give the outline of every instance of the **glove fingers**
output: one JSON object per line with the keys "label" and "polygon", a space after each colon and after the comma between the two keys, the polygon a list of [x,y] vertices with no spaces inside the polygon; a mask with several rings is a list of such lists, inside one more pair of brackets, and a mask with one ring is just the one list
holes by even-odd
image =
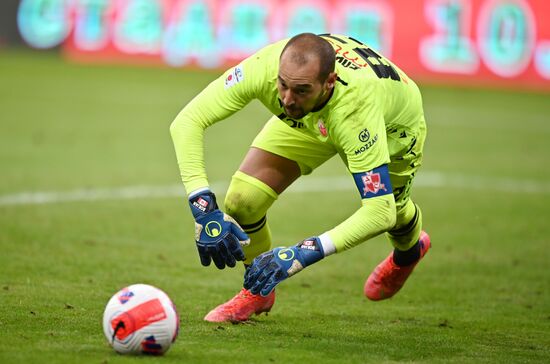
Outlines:
{"label": "glove fingers", "polygon": [[266,283],[265,281],[264,287],[261,289],[260,294],[262,296],[268,296],[274,289],[277,284],[281,282],[275,278],[277,274],[273,274],[269,279]]}
{"label": "glove fingers", "polygon": [[209,266],[211,263],[211,258],[207,251],[207,250],[205,247],[197,245],[197,248],[198,250],[201,263],[204,266]]}
{"label": "glove fingers", "polygon": [[255,280],[256,277],[259,272],[259,270],[258,266],[253,264],[254,265],[249,266],[246,271],[245,273],[243,287],[247,289],[250,289]]}
{"label": "glove fingers", "polygon": [[259,276],[262,272],[264,270],[256,266],[252,266],[246,274],[245,276],[244,285],[245,288],[249,289],[256,283]]}
{"label": "glove fingers", "polygon": [[273,274],[273,271],[269,271],[263,270],[265,271],[262,271],[258,278],[250,290],[253,294],[258,294],[264,287],[266,281],[268,281]]}
{"label": "glove fingers", "polygon": [[249,281],[250,282],[249,276],[250,278],[250,273],[252,270],[252,266],[246,266],[244,275],[243,280],[243,287],[247,289],[251,288],[250,287]]}
{"label": "glove fingers", "polygon": [[213,261],[218,269],[224,269],[225,267],[225,261],[221,255],[220,255],[219,251],[216,246],[211,246],[209,250],[210,253]]}
{"label": "glove fingers", "polygon": [[228,235],[223,241],[218,244],[218,250],[220,255],[224,261],[227,266],[231,267],[235,267],[236,263],[235,259],[228,249],[227,245],[228,243],[227,239],[231,240],[230,239],[231,235]]}
{"label": "glove fingers", "polygon": [[[229,234],[226,239],[227,245],[230,254],[234,259],[232,260],[237,260],[241,261],[245,259],[245,257],[244,253],[236,236]],[[233,266],[235,266],[235,263],[233,263]]]}

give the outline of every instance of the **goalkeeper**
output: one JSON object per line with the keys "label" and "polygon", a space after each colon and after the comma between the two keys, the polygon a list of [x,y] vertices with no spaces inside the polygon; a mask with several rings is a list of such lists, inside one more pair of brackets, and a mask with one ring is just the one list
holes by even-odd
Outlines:
{"label": "goalkeeper", "polygon": [[[371,300],[388,299],[399,291],[414,268],[430,247],[430,238],[422,229],[422,212],[409,196],[414,176],[421,163],[426,130],[420,92],[414,82],[394,64],[358,40],[342,35],[304,33],[267,46],[229,70],[207,87],[179,113],[170,128],[182,177],[196,225],[196,243],[202,265],[207,266],[213,261],[218,268],[234,267],[237,261],[243,261],[246,268],[244,287],[235,297],[215,308],[205,316],[205,320],[213,322],[246,321],[254,314],[268,312],[274,304],[276,284],[332,254],[342,252],[384,232],[394,250],[376,267],[366,281],[363,292]],[[280,194],[300,176],[308,174],[335,154],[339,155],[353,177],[361,199],[361,206],[354,214],[332,229],[307,238],[293,246],[272,248],[272,236],[267,220],[267,211]],[[259,99],[273,115],[255,139],[243,162],[233,176],[225,198],[224,213],[219,209],[214,192],[210,190],[204,164],[203,137],[206,128],[240,110],[253,99]]]}

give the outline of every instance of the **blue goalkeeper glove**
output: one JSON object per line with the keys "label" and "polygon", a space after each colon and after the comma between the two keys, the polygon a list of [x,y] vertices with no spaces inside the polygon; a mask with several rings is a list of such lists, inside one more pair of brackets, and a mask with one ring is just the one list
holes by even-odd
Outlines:
{"label": "blue goalkeeper glove", "polygon": [[263,297],[269,295],[278,284],[287,278],[297,273],[306,267],[324,258],[324,251],[318,236],[306,239],[294,246],[288,248],[280,247],[264,253],[254,259],[251,266],[248,267],[245,274],[244,287],[249,290],[254,294],[260,293]]}
{"label": "blue goalkeeper glove", "polygon": [[203,266],[209,266],[212,260],[218,269],[224,269],[226,265],[230,267],[235,267],[237,260],[242,261],[245,257],[242,247],[248,245],[250,241],[247,235],[233,218],[219,210],[215,196],[211,191],[208,190],[197,195],[192,196],[189,200],[190,205],[195,221],[195,238],[197,247],[201,262]]}

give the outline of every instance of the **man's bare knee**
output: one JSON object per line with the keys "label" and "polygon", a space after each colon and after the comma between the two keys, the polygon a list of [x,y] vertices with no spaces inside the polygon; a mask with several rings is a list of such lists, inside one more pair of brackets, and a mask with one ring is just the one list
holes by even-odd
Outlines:
{"label": "man's bare knee", "polygon": [[263,182],[279,194],[281,193],[301,175],[300,167],[297,162],[258,148],[252,147],[245,157],[239,169],[243,173],[256,178]]}

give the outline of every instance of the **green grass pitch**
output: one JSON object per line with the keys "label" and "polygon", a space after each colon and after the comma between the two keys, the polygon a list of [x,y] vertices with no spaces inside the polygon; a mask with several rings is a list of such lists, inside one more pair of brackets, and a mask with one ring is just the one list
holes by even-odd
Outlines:
{"label": "green grass pitch", "polygon": [[[550,362],[550,168],[550,103],[548,94],[422,86],[429,130],[424,163],[412,196],[423,208],[425,228],[431,234],[433,247],[401,292],[389,301],[371,303],[361,294],[365,278],[391,248],[381,236],[350,251],[328,258],[280,285],[272,312],[240,325],[206,323],[201,319],[211,308],[236,294],[242,282],[243,267],[221,271],[200,266],[193,239],[193,222],[183,193],[168,127],[179,110],[217,74],[153,68],[75,65],[63,62],[56,54],[2,49],[0,59],[0,363],[338,363],[425,362],[430,363],[501,362],[534,363]],[[181,335],[164,358],[141,358],[118,356],[107,344],[100,324],[105,303],[119,289],[133,283],[150,283],[168,292],[181,314]],[[310,235],[322,233],[347,217],[360,205],[350,179],[349,188],[329,181],[346,181],[345,168],[335,158],[306,179],[300,190],[281,196],[268,215],[277,245],[290,245]],[[269,115],[259,103],[252,103],[243,111],[206,131],[206,160],[210,181],[223,186],[238,166],[251,141]],[[47,196],[43,203],[33,203],[32,197]],[[122,192],[128,191],[143,191],[130,197]]]}

